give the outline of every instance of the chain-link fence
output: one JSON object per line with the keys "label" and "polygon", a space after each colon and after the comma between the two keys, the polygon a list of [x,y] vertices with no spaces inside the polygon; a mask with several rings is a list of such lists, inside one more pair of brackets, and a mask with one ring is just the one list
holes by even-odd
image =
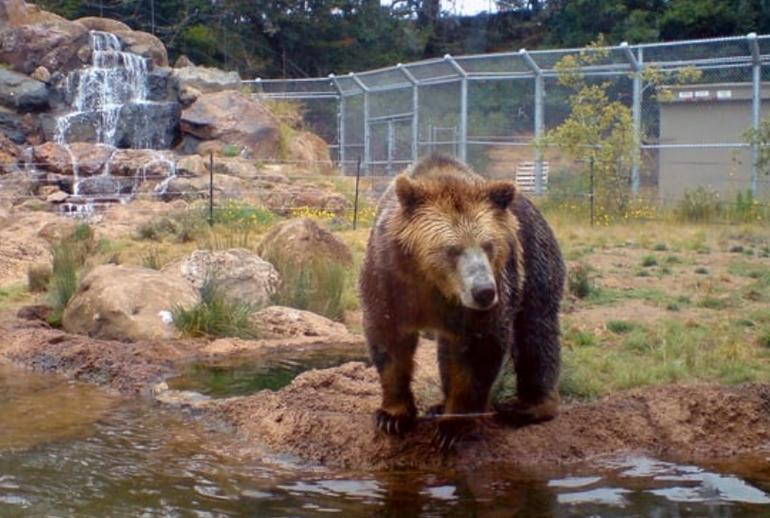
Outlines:
{"label": "chain-link fence", "polygon": [[687,189],[703,186],[727,196],[750,190],[756,199],[770,197],[770,178],[757,169],[758,143],[750,143],[745,131],[760,126],[762,107],[770,101],[770,85],[763,82],[770,73],[770,36],[749,35],[740,37],[596,48],[525,51],[441,58],[348,75],[309,79],[246,81],[261,98],[301,101],[309,128],[328,140],[333,156],[347,174],[353,174],[360,158],[365,176],[390,176],[417,157],[431,151],[444,151],[458,156],[489,176],[514,178],[527,190],[541,194],[582,167],[557,150],[534,145],[544,134],[562,124],[570,114],[570,91],[560,83],[560,62],[566,56],[584,56],[579,72],[586,81],[600,83],[611,101],[618,100],[631,110],[639,153],[628,176],[632,193],[651,192],[661,201],[678,200]]}

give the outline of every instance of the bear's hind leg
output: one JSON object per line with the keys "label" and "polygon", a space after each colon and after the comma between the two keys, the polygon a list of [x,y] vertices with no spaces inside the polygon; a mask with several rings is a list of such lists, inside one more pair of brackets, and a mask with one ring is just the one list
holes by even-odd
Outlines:
{"label": "bear's hind leg", "polygon": [[550,420],[558,414],[559,398],[557,388],[560,369],[560,353],[558,312],[547,315],[533,316],[534,312],[525,312],[528,317],[518,316],[515,327],[515,339],[512,351],[517,379],[517,399],[510,403],[501,403],[496,406],[498,420],[507,424],[519,426]]}
{"label": "bear's hind leg", "polygon": [[367,336],[372,360],[379,373],[383,394],[382,404],[375,414],[377,428],[386,433],[400,435],[412,428],[415,422],[417,412],[413,394],[410,386],[412,378],[414,364],[413,359],[418,340],[418,333],[412,333],[401,335],[395,335],[390,333],[376,334],[369,332]]}

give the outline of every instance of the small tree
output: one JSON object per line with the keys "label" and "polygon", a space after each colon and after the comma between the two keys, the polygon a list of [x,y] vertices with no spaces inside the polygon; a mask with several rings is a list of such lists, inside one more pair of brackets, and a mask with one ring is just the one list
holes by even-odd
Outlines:
{"label": "small tree", "polygon": [[555,66],[559,76],[559,84],[572,92],[569,97],[570,115],[557,127],[545,134],[544,145],[553,145],[581,165],[582,171],[587,177],[593,168],[595,196],[598,206],[608,213],[624,212],[628,206],[630,192],[629,185],[631,168],[638,158],[639,147],[630,108],[619,101],[610,100],[608,92],[611,85],[609,81],[589,82],[583,72],[583,68],[597,63],[608,56],[608,50],[601,48],[605,41],[601,37],[584,51],[563,57]]}
{"label": "small tree", "polygon": [[[601,35],[598,40],[579,53],[565,56],[555,65],[559,78],[559,84],[572,92],[569,97],[570,114],[558,127],[546,133],[541,145],[554,145],[580,165],[586,177],[593,171],[594,179],[594,193],[598,209],[609,217],[628,213],[631,200],[630,184],[632,167],[640,161],[640,136],[635,129],[631,107],[617,100],[610,100],[611,81],[589,82],[583,72],[584,68],[597,64],[608,57],[610,51],[602,46],[606,43]],[[674,71],[663,71],[654,66],[643,70],[642,79],[646,88],[657,87],[662,84],[679,84],[696,81],[702,76],[699,70],[689,67]],[[653,94],[653,98],[663,101],[667,91],[662,89]]]}

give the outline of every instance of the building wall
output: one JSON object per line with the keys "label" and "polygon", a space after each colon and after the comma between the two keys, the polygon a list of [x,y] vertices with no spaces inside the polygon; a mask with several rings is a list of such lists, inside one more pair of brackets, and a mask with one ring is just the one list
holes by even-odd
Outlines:
{"label": "building wall", "polygon": [[[698,86],[697,91],[710,93],[699,100],[688,96],[686,101],[676,97],[660,104],[660,144],[723,144],[744,142],[743,134],[751,125],[751,85],[738,84],[734,85],[708,85]],[[717,191],[726,199],[732,199],[738,191],[744,191],[750,188],[752,166],[751,151],[746,148],[715,147],[661,148],[659,155],[659,195],[664,202],[672,202],[681,198],[685,190],[703,186]],[[766,98],[768,91],[763,89],[762,114],[770,114],[770,103]],[[730,99],[718,99],[715,94],[718,89],[731,91]],[[760,182],[761,192],[765,197],[768,193],[767,183]],[[687,87],[693,91],[697,87]],[[766,176],[759,180],[768,180]]]}

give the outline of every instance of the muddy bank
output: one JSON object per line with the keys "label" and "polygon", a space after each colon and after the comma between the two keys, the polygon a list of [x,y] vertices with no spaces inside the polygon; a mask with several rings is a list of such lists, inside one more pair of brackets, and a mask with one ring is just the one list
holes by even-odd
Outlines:
{"label": "muddy bank", "polygon": [[0,320],[0,358],[39,372],[54,373],[66,376],[71,379],[99,385],[127,394],[150,394],[156,384],[177,373],[186,364],[198,361],[220,361],[227,360],[258,361],[261,356],[284,350],[302,351],[323,348],[330,342],[339,347],[363,347],[362,338],[348,334],[330,337],[295,337],[280,339],[242,340],[237,339],[148,341],[124,342],[94,339],[51,328],[41,322],[12,319]]}
{"label": "muddy bank", "polygon": [[[567,404],[558,418],[548,423],[515,429],[485,423],[479,439],[464,444],[456,454],[443,458],[433,452],[430,443],[436,424],[424,419],[413,433],[402,439],[385,437],[375,432],[371,416],[380,401],[376,372],[360,363],[350,363],[338,368],[304,373],[280,393],[263,392],[252,396],[211,403],[210,415],[231,424],[249,441],[263,443],[272,449],[324,464],[355,469],[455,466],[465,469],[498,463],[543,466],[574,462],[605,454],[634,451],[689,460],[723,458],[770,446],[770,385],[748,385],[725,387],[710,384],[652,387],[620,393],[590,404]],[[418,405],[422,408],[436,401],[419,398]]]}
{"label": "muddy bank", "polygon": [[[653,387],[619,393],[590,404],[567,404],[555,421],[519,429],[506,428],[485,421],[479,439],[463,444],[457,453],[444,458],[433,451],[430,442],[436,422],[423,419],[412,433],[402,439],[383,436],[375,432],[371,415],[379,404],[380,388],[374,369],[356,361],[335,368],[305,372],[280,392],[265,390],[249,396],[195,402],[196,416],[220,429],[223,423],[242,440],[236,455],[251,451],[258,456],[264,449],[335,467],[368,470],[398,467],[460,467],[467,469],[500,463],[544,466],[575,462],[599,455],[633,451],[688,460],[725,458],[770,447],[770,385],[758,384],[728,387],[706,384]],[[188,362],[236,356],[245,362],[257,361],[260,353],[281,347],[308,348],[325,346],[318,338],[290,341],[189,341],[124,343],[89,339],[25,322],[0,323],[0,357],[39,371],[57,373],[127,393],[149,393],[156,383],[178,372]],[[435,361],[435,345],[423,341],[418,351],[414,387],[421,412],[440,398]]]}

